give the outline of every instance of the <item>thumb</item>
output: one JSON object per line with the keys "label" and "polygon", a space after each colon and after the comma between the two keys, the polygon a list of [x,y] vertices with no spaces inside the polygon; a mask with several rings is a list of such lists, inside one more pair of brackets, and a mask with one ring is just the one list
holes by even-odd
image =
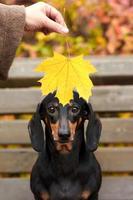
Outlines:
{"label": "thumb", "polygon": [[69,32],[68,28],[52,20],[46,16],[46,18],[44,22],[44,26],[46,27],[43,27],[47,29],[51,32],[55,32],[63,34],[65,34]]}

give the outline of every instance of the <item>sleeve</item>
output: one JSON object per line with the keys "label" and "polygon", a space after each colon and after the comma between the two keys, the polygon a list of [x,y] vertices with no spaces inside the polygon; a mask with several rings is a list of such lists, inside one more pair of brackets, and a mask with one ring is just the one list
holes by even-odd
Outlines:
{"label": "sleeve", "polygon": [[23,36],[25,23],[25,7],[23,6],[19,6],[15,5],[11,6],[4,5],[0,3],[0,79],[6,79],[8,76],[8,72],[11,65],[14,57],[15,57],[16,50]]}

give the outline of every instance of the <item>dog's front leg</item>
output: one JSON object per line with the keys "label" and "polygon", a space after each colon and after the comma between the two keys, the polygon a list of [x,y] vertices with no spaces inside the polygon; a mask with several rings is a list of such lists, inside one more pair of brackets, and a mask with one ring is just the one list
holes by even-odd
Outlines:
{"label": "dog's front leg", "polygon": [[31,180],[31,189],[34,195],[35,199],[36,200],[50,200],[50,196],[46,188],[45,187],[44,182],[43,184],[36,170],[34,171],[33,172],[35,173],[32,173]]}
{"label": "dog's front leg", "polygon": [[50,196],[49,196],[48,192],[40,192],[36,195],[34,195],[35,199],[36,200],[50,200]]}
{"label": "dog's front leg", "polygon": [[43,192],[39,195],[41,196],[41,200],[50,200],[50,196],[49,196],[48,192]]}
{"label": "dog's front leg", "polygon": [[89,177],[88,184],[87,182],[83,189],[82,194],[81,193],[82,200],[98,200],[98,194],[101,183],[101,176],[98,172],[98,169],[96,173],[97,174],[93,174]]}
{"label": "dog's front leg", "polygon": [[41,192],[38,196],[34,196],[35,198],[35,200],[50,200],[50,197],[48,193],[46,192]]}
{"label": "dog's front leg", "polygon": [[98,200],[98,194],[95,194],[91,195],[91,192],[88,190],[89,191],[85,190],[87,191],[83,191],[81,196],[81,200]]}
{"label": "dog's front leg", "polygon": [[81,195],[81,200],[88,200],[91,194],[92,193],[88,190],[84,190]]}

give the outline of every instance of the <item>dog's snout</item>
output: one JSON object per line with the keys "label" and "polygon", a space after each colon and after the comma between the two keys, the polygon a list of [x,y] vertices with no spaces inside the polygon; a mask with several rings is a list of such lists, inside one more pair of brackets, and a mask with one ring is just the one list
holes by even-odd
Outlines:
{"label": "dog's snout", "polygon": [[70,138],[70,133],[68,128],[67,125],[62,125],[59,129],[59,133],[58,133],[61,140],[68,140],[69,136]]}
{"label": "dog's snout", "polygon": [[70,137],[70,133],[68,129],[64,128],[66,129],[60,128],[59,131],[59,136],[61,140],[66,140]]}
{"label": "dog's snout", "polygon": [[69,137],[70,137],[70,133],[69,128],[67,116],[67,110],[68,109],[64,108],[61,110],[59,124],[59,128],[58,133],[60,140],[64,142],[64,141],[68,141]]}

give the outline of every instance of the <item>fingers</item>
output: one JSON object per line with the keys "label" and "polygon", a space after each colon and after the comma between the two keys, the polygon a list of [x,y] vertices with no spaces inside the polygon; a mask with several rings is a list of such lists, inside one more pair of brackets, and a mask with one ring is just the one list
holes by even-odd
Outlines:
{"label": "fingers", "polygon": [[59,11],[55,8],[49,5],[48,6],[47,11],[46,12],[47,16],[55,21],[61,25],[67,27],[63,17]]}
{"label": "fingers", "polygon": [[41,31],[45,33],[43,34],[47,34],[53,32],[64,34],[68,33],[69,31],[61,14],[57,9],[48,4],[41,2],[40,2],[28,7],[27,6],[25,10],[26,15],[25,20],[25,30],[28,31]]}
{"label": "fingers", "polygon": [[54,21],[47,17],[45,17],[44,23],[45,27],[50,31],[48,32],[54,32],[64,34],[68,33],[70,31],[64,26],[63,26],[60,24]]}

